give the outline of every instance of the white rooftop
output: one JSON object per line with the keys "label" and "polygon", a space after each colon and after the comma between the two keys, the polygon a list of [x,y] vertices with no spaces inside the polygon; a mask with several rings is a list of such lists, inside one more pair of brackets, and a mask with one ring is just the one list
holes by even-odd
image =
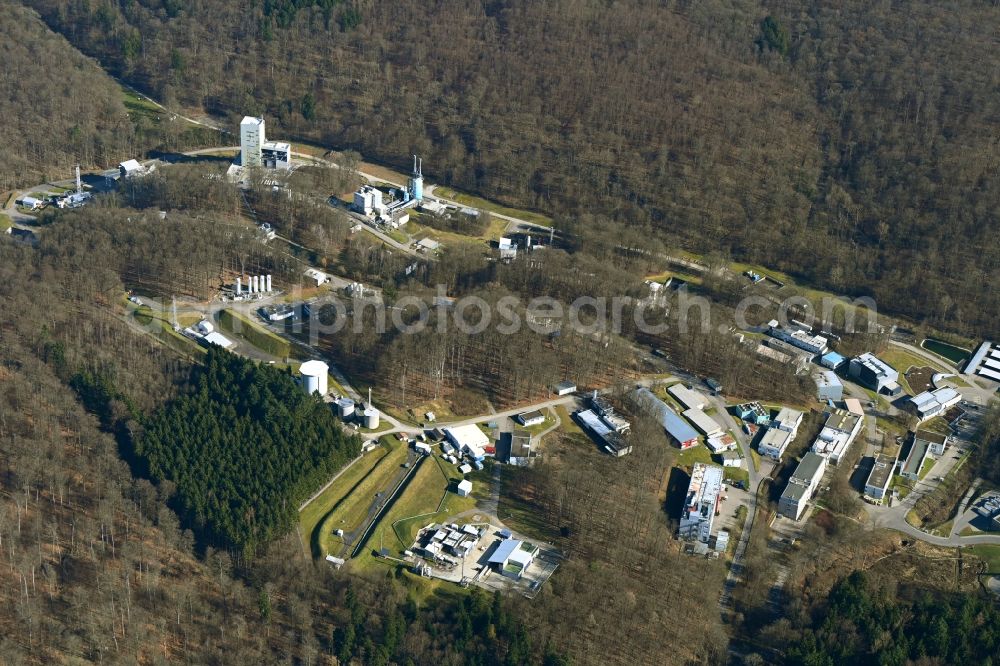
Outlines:
{"label": "white rooftop", "polygon": [[227,349],[233,345],[233,342],[224,336],[217,332],[213,331],[204,336],[204,340],[209,343]]}
{"label": "white rooftop", "polygon": [[481,457],[484,453],[484,449],[489,443],[489,439],[483,431],[475,424],[469,424],[460,426],[446,427],[443,431],[450,441],[460,449],[465,449],[475,457]]}

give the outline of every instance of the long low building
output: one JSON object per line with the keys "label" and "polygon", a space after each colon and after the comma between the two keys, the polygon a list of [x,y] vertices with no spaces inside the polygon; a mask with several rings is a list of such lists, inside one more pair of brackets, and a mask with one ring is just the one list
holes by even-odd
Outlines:
{"label": "long low building", "polygon": [[929,454],[929,443],[923,439],[913,438],[906,456],[901,466],[900,475],[911,480],[919,480],[919,476],[922,469]]}
{"label": "long low building", "polygon": [[648,410],[657,420],[667,433],[683,450],[695,446],[698,442],[698,433],[682,418],[665,403],[646,388],[639,388],[633,394],[633,398],[640,408]]}
{"label": "long low building", "polygon": [[683,412],[683,416],[690,422],[705,436],[713,436],[722,433],[723,429],[717,421],[700,409],[694,408],[690,408]]}
{"label": "long low building", "polygon": [[724,472],[722,467],[700,463],[694,463],[692,474],[681,515],[678,533],[681,538],[689,540],[698,540],[704,543],[708,543],[721,495]]}
{"label": "long low building", "polygon": [[784,341],[813,355],[823,354],[827,351],[828,345],[828,339],[822,336],[815,335],[800,329],[794,329],[790,330],[779,326],[778,320],[772,320],[769,324],[768,332],[771,336]]}
{"label": "long low building", "polygon": [[825,458],[809,451],[798,464],[779,500],[779,513],[795,520],[799,520],[808,503],[812,498],[826,470],[827,462]]}

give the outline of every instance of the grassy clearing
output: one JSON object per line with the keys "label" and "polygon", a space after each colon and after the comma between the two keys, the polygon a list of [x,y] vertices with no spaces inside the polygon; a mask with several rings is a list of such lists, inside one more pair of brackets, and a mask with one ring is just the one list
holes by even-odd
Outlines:
{"label": "grassy clearing", "polygon": [[749,473],[746,469],[734,467],[724,467],[724,480],[730,483],[742,482],[744,487],[748,487],[749,481]]}
{"label": "grassy clearing", "polygon": [[5,232],[13,226],[13,222],[10,217],[4,214],[0,213],[0,232]]}
{"label": "grassy clearing", "polygon": [[912,482],[898,475],[895,475],[890,483],[890,490],[898,491],[899,499],[902,500],[912,491]]}
{"label": "grassy clearing", "polygon": [[395,445],[364,477],[352,487],[348,495],[340,500],[324,517],[318,528],[322,535],[320,543],[324,545],[337,538],[331,536],[335,530],[342,529],[346,532],[357,530],[364,522],[377,492],[388,492],[393,489],[388,486],[407,458],[408,453],[407,446]]}
{"label": "grassy clearing", "polygon": [[124,104],[129,112],[149,116],[151,119],[158,120],[160,115],[165,112],[148,99],[123,86],[122,87],[122,96]]}
{"label": "grassy clearing", "polygon": [[434,195],[446,198],[462,205],[471,207],[520,219],[525,221],[544,226],[550,226],[552,222],[551,218],[543,214],[504,206],[479,197],[458,192],[450,188],[439,186],[435,186]]}
{"label": "grassy clearing", "polygon": [[312,551],[314,557],[322,557],[328,551],[324,551],[325,541],[330,534],[317,529],[325,517],[343,500],[350,494],[357,484],[369,474],[390,452],[389,447],[379,447],[366,453],[343,472],[337,480],[300,512],[299,521],[302,536],[306,546]]}
{"label": "grassy clearing", "polygon": [[554,408],[561,421],[560,429],[570,434],[577,435],[586,436],[584,432],[578,424],[571,417],[565,405],[558,405]]}
{"label": "grassy clearing", "polygon": [[879,355],[881,359],[900,372],[901,378],[904,373],[912,367],[930,367],[940,371],[947,370],[942,365],[936,364],[923,356],[919,356],[907,350],[896,347],[891,347]]}
{"label": "grassy clearing", "polygon": [[685,450],[680,451],[675,458],[675,465],[685,467],[691,467],[695,463],[700,462],[708,464],[714,464],[710,452],[707,447],[699,443],[698,445]]}
{"label": "grassy clearing", "polygon": [[977,545],[965,549],[966,552],[970,552],[986,562],[989,573],[1000,573],[1000,545]]}
{"label": "grassy clearing", "polygon": [[385,231],[388,236],[397,242],[405,245],[409,244],[410,240],[405,234],[398,230],[394,229],[390,229]]}
{"label": "grassy clearing", "polygon": [[288,341],[260,326],[233,310],[226,309],[219,312],[219,325],[224,331],[228,332],[263,351],[279,358],[287,358],[291,356],[291,346]]}

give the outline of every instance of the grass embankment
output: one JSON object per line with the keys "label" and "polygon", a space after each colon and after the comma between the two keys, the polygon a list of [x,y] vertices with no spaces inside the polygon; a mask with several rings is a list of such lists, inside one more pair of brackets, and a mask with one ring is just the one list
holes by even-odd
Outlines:
{"label": "grass embankment", "polygon": [[[462,205],[508,216],[543,226],[551,226],[552,222],[551,218],[543,214],[504,206],[479,197],[459,192],[446,187],[438,186],[434,188],[434,195],[453,201]],[[492,226],[487,231],[487,235],[492,230]]]}
{"label": "grass embankment", "polygon": [[199,357],[205,354],[206,350],[196,342],[182,335],[173,329],[172,324],[167,320],[165,315],[155,313],[149,306],[142,305],[132,311],[130,316],[140,325],[144,327],[148,332],[175,351],[187,357]]}
{"label": "grass embankment", "polygon": [[356,530],[363,525],[376,494],[380,492],[387,493],[394,489],[389,486],[407,458],[408,452],[406,445],[385,445],[392,448],[361,478],[348,488],[346,495],[339,499],[323,518],[313,533],[317,537],[312,543],[313,552],[325,553],[330,551],[330,545],[342,543],[342,539],[332,534],[338,529],[342,529],[346,533]]}
{"label": "grass embankment", "polygon": [[930,367],[937,371],[943,371],[948,370],[941,363],[935,362],[922,356],[919,356],[907,350],[892,346],[878,355],[880,358],[898,371],[903,374],[912,367]]}
{"label": "grass embankment", "polygon": [[218,313],[218,320],[220,327],[224,330],[267,353],[280,358],[287,358],[291,356],[291,346],[288,341],[256,324],[235,311],[227,309]]}
{"label": "grass embankment", "polygon": [[390,452],[389,447],[379,447],[369,451],[341,473],[337,480],[300,512],[299,521],[302,537],[306,545],[315,557],[323,557],[327,553],[325,539],[332,534],[321,531],[320,526],[324,519],[328,515],[347,497],[352,493],[355,489]]}
{"label": "grass embankment", "polygon": [[13,222],[11,218],[4,214],[0,213],[0,233],[4,233],[13,226]]}
{"label": "grass embankment", "polygon": [[366,561],[372,561],[371,553],[384,547],[397,556],[411,546],[418,530],[429,523],[450,521],[452,516],[475,507],[476,497],[459,497],[455,491],[455,485],[463,478],[456,468],[434,455],[423,461],[411,480],[373,530],[368,542],[369,546],[358,558],[364,567]]}

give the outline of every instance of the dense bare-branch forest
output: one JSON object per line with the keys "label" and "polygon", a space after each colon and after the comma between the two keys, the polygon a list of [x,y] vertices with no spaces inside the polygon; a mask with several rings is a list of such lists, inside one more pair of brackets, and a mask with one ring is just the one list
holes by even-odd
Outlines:
{"label": "dense bare-branch forest", "polygon": [[572,219],[594,213],[605,240],[639,230],[670,247],[704,252],[716,249],[790,272],[831,289],[875,296],[883,308],[964,332],[995,328],[1000,307],[1000,245],[995,242],[1000,201],[998,182],[997,5],[975,1],[907,4],[754,2],[549,2],[444,0],[431,3],[240,2],[222,3],[146,0],[123,3],[29,1],[51,26],[111,71],[157,96],[235,119],[245,113],[266,113],[275,132],[350,148],[402,167],[411,152],[421,152],[433,179]]}

